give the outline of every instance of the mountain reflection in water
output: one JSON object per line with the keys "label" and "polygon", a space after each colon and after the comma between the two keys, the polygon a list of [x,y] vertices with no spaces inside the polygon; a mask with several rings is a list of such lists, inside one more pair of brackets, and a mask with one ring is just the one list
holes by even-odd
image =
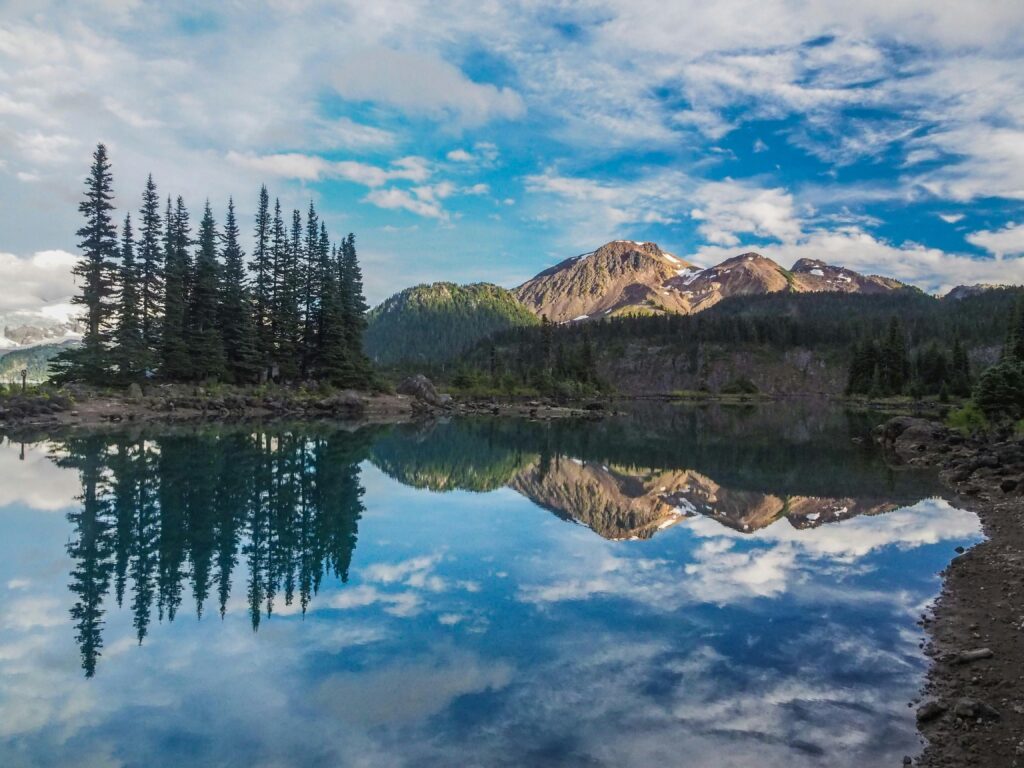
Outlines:
{"label": "mountain reflection in water", "polygon": [[[27,446],[0,445],[0,513],[17,520],[0,550],[0,584],[6,583],[7,607],[0,606],[0,715],[17,700],[20,714],[0,726],[0,756],[6,764],[60,764],[67,752],[47,735],[60,720],[82,740],[86,721],[116,729],[139,706],[127,692],[151,679],[162,691],[148,696],[147,711],[185,734],[209,729],[185,702],[201,701],[209,724],[250,723],[255,710],[272,719],[279,690],[312,731],[292,718],[260,735],[251,752],[238,735],[219,754],[209,741],[169,743],[154,722],[143,721],[127,744],[122,730],[96,733],[99,746],[114,738],[127,764],[252,762],[450,764],[455,754],[474,764],[645,764],[685,752],[707,766],[723,748],[739,762],[768,749],[767,765],[867,764],[913,748],[914,724],[904,710],[922,668],[911,612],[932,596],[951,547],[977,537],[977,520],[935,499],[939,490],[931,474],[890,471],[867,439],[873,420],[827,408],[650,408],[598,422],[539,422],[480,418],[437,423],[349,428],[317,424],[141,429],[53,438]],[[51,665],[73,633],[78,683]],[[54,516],[27,517],[59,509],[66,560],[53,551]],[[257,694],[246,656],[276,683]],[[106,721],[79,684],[106,691]],[[74,696],[85,722],[63,711],[62,695]],[[240,702],[212,705],[231,689],[249,691]]]}
{"label": "mountain reflection in water", "polygon": [[[795,528],[811,528],[865,514],[879,514],[916,503],[935,490],[930,475],[889,472],[873,450],[860,450],[850,441],[814,445],[817,468],[803,477],[771,474],[780,453],[799,453],[803,442],[788,443],[775,433],[770,441],[738,440],[720,425],[711,432],[701,411],[683,411],[687,429],[662,424],[676,437],[694,433],[714,436],[714,443],[681,441],[666,461],[691,460],[703,469],[657,469],[620,462],[641,452],[646,456],[662,437],[641,419],[631,424],[552,423],[483,419],[351,430],[285,428],[192,430],[167,434],[96,434],[54,442],[51,453],[58,466],[79,471],[82,506],[69,514],[75,533],[67,549],[75,564],[69,587],[77,599],[71,611],[86,676],[94,675],[101,651],[104,602],[111,596],[120,609],[128,598],[139,643],[145,639],[152,619],[174,621],[187,591],[197,617],[213,599],[223,617],[239,559],[245,562],[247,602],[253,629],[281,603],[306,610],[326,573],[347,582],[363,508],[359,464],[367,459],[403,484],[433,490],[488,491],[507,486],[562,519],[584,525],[608,540],[645,539],[682,520],[702,515],[739,532],[753,532],[784,519]],[[843,496],[806,495],[831,484],[829,473],[842,478]],[[760,468],[759,477],[737,478],[737,467]],[[715,473],[736,479],[737,488],[715,481]]]}

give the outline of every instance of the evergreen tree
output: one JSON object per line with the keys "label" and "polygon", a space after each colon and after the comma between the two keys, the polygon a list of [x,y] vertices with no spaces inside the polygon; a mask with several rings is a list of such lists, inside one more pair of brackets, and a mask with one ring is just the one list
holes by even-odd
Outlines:
{"label": "evergreen tree", "polygon": [[882,348],[881,383],[884,394],[892,395],[901,393],[906,385],[909,377],[909,359],[907,353],[905,336],[899,319],[893,315],[890,322],[888,332]]}
{"label": "evergreen tree", "polygon": [[283,352],[281,342],[284,335],[283,324],[286,274],[288,262],[288,245],[287,234],[279,200],[275,199],[272,228],[271,243],[272,286],[271,290],[272,302],[270,310],[270,365],[278,365],[282,376],[284,371],[282,364]]}
{"label": "evergreen tree", "polygon": [[303,259],[302,252],[302,229],[301,212],[293,211],[290,236],[284,239],[279,252],[279,267],[278,300],[275,315],[277,324],[276,335],[278,362],[282,378],[289,381],[297,379],[301,373],[302,357],[301,280],[299,269]]}
{"label": "evergreen tree", "polygon": [[190,298],[189,311],[191,350],[194,377],[200,380],[221,379],[225,373],[225,352],[218,321],[220,290],[220,272],[217,257],[217,236],[215,222],[208,200],[200,226],[194,277]]}
{"label": "evergreen tree", "polygon": [[306,220],[305,235],[302,251],[301,275],[303,283],[302,310],[303,317],[302,344],[302,371],[305,376],[315,367],[318,347],[317,333],[320,325],[319,315],[322,298],[321,293],[322,284],[319,221],[312,200],[309,206]]}
{"label": "evergreen tree", "polygon": [[339,255],[336,248],[329,258],[329,263],[324,271],[322,319],[322,327],[319,335],[320,343],[317,375],[327,380],[336,383],[349,381],[354,377],[354,373],[345,321],[345,308],[341,291]]}
{"label": "evergreen tree", "polygon": [[188,306],[188,290],[190,267],[188,251],[191,244],[189,217],[183,198],[179,196],[173,213],[168,197],[165,234],[164,295],[164,320],[161,336],[162,348],[161,371],[164,378],[172,380],[186,380],[192,377],[192,362],[186,341]]}
{"label": "evergreen tree", "polygon": [[108,345],[111,324],[116,312],[114,300],[117,274],[117,249],[116,230],[112,218],[113,204],[112,178],[106,147],[100,142],[93,154],[93,162],[86,183],[86,196],[78,207],[86,222],[78,231],[82,256],[71,271],[82,280],[81,293],[72,298],[72,303],[84,307],[85,333],[80,347],[60,353],[53,362],[53,380],[60,383],[78,381],[98,385],[109,382],[110,365]]}
{"label": "evergreen tree", "polygon": [[[277,221],[272,222],[269,210],[269,197],[265,184],[260,190],[254,235],[254,245],[252,269],[255,275],[255,281],[253,294],[258,355],[261,367],[267,367],[274,358],[274,337],[271,316],[275,306],[275,295],[274,290],[276,276],[272,238]],[[275,215],[279,214],[279,209],[275,208]]]}
{"label": "evergreen tree", "polygon": [[113,339],[112,360],[117,369],[117,379],[123,383],[138,382],[143,378],[150,364],[149,354],[142,336],[139,274],[135,259],[130,213],[125,219],[122,231],[120,281],[120,290],[117,323]]}
{"label": "evergreen tree", "polygon": [[256,343],[251,304],[245,278],[244,255],[239,244],[239,230],[235,215],[233,200],[229,198],[227,216],[224,229],[222,258],[224,271],[221,304],[221,328],[229,375],[235,383],[253,383],[259,367],[256,358]]}
{"label": "evergreen tree", "polygon": [[350,233],[342,243],[339,270],[339,283],[340,301],[351,372],[349,380],[337,382],[345,386],[364,387],[369,385],[372,377],[371,365],[363,350],[363,336],[366,326],[366,312],[368,308],[363,291],[362,273],[358,263],[354,234]]}
{"label": "evergreen tree", "polygon": [[954,341],[951,358],[951,391],[958,396],[966,396],[970,394],[971,380],[970,362],[966,351],[958,335]]}
{"label": "evergreen tree", "polygon": [[1003,352],[1003,359],[1024,362],[1024,298],[1020,298],[1017,302],[1012,313]]}
{"label": "evergreen tree", "polygon": [[156,186],[150,173],[143,195],[143,203],[140,211],[141,221],[137,266],[139,277],[140,319],[142,338],[151,357],[159,348],[160,319],[162,312],[163,286],[163,254],[161,250],[162,225],[159,209],[159,201]]}

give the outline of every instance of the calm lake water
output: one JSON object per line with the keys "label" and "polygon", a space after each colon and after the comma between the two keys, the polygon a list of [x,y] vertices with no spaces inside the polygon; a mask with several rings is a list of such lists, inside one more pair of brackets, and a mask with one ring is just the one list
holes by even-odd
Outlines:
{"label": "calm lake water", "polygon": [[761,408],[649,407],[626,417],[578,424],[475,419],[430,425],[351,429],[309,424],[138,431],[0,446],[0,766],[892,766],[919,749],[910,702],[926,670],[915,619],[939,591],[938,573],[959,546],[979,539],[977,519],[945,502],[933,476],[889,471],[866,438],[872,420],[825,408],[776,404]]}

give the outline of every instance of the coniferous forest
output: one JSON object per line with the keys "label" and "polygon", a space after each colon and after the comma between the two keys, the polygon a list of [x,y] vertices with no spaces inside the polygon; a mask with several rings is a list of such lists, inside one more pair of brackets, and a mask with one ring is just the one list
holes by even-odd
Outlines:
{"label": "coniferous forest", "polygon": [[71,300],[82,307],[85,329],[81,346],[61,352],[52,363],[53,382],[124,386],[153,378],[173,382],[223,382],[244,385],[269,381],[318,381],[344,387],[365,388],[372,382],[372,368],[362,349],[366,305],[353,233],[334,242],[311,201],[307,211],[284,212],[278,200],[272,202],[265,186],[260,189],[253,231],[253,251],[247,256],[241,245],[241,227],[231,198],[222,223],[218,223],[208,200],[196,226],[182,196],[162,200],[152,176],[147,180],[135,220],[129,210],[119,225],[115,218],[113,176],[106,146],[97,145],[79,210],[84,221],[77,233],[82,255],[74,269],[81,291]]}

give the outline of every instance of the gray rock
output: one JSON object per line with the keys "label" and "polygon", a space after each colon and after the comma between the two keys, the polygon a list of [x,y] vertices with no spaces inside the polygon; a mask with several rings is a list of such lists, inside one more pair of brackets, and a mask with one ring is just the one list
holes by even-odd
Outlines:
{"label": "gray rock", "polygon": [[954,659],[955,663],[960,664],[964,664],[993,657],[994,653],[990,648],[980,648],[972,650],[960,652]]}
{"label": "gray rock", "polygon": [[127,397],[133,400],[140,400],[143,396],[143,392],[141,386],[137,383],[131,383],[128,388],[127,393]]}
{"label": "gray rock", "polygon": [[1000,719],[1000,713],[995,708],[980,700],[965,697],[959,699],[954,707],[954,713],[957,717],[965,719],[996,720]]}
{"label": "gray rock", "polygon": [[919,723],[929,722],[943,715],[948,709],[945,705],[937,701],[929,701],[922,705],[917,711],[916,718]]}
{"label": "gray rock", "polygon": [[407,378],[400,383],[396,389],[398,393],[414,397],[422,402],[439,407],[443,407],[449,404],[452,398],[448,395],[442,395],[428,378],[421,373]]}

